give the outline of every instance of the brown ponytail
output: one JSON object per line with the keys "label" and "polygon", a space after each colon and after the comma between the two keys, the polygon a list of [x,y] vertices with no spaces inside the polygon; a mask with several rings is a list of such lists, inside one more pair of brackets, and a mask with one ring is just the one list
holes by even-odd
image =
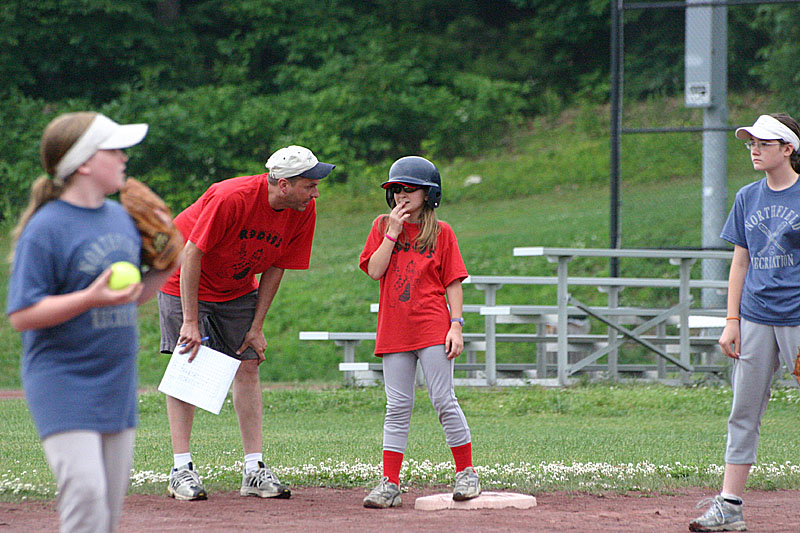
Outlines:
{"label": "brown ponytail", "polygon": [[13,262],[14,250],[18,239],[31,217],[45,204],[60,197],[71,176],[61,180],[55,179],[56,167],[61,159],[91,124],[97,114],[93,112],[77,112],[64,114],[54,119],[48,124],[43,133],[40,145],[40,155],[41,163],[47,175],[42,175],[35,180],[31,187],[28,205],[22,213],[18,222],[12,231],[12,245],[8,260]]}
{"label": "brown ponytail", "polygon": [[[787,114],[783,113],[776,113],[769,115],[782,123],[790,129],[800,138],[800,125],[798,125],[797,121]],[[800,174],[800,153],[796,150],[790,155],[790,163],[793,170],[799,174]]]}

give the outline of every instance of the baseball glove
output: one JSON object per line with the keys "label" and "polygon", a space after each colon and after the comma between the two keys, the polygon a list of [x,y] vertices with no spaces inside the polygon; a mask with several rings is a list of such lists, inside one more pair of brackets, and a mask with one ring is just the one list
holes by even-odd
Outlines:
{"label": "baseball glove", "polygon": [[133,178],[128,178],[120,192],[120,202],[133,219],[140,233],[142,242],[141,259],[143,264],[157,270],[164,270],[173,266],[183,248],[184,242],[182,235],[178,229],[173,223],[171,211],[164,201],[146,185]]}
{"label": "baseball glove", "polygon": [[796,378],[798,382],[799,386],[800,384],[800,349],[799,347],[797,356],[795,362],[795,367],[792,373]]}

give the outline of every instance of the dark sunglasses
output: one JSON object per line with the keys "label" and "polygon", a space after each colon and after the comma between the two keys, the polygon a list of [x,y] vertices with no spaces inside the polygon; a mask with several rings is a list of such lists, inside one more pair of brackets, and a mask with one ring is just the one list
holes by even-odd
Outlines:
{"label": "dark sunglasses", "polygon": [[393,184],[388,187],[388,190],[393,194],[399,194],[401,191],[407,193],[412,193],[421,188],[419,187],[402,185],[398,184]]}

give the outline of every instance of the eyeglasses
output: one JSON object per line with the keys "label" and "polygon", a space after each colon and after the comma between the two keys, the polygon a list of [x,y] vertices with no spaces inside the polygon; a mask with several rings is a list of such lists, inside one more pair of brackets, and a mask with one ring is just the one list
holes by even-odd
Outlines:
{"label": "eyeglasses", "polygon": [[388,190],[393,194],[399,194],[401,191],[407,193],[412,193],[421,188],[419,187],[402,185],[398,184],[393,184],[388,187]]}
{"label": "eyeglasses", "polygon": [[744,144],[747,150],[752,151],[753,148],[757,148],[759,151],[765,147],[785,144],[779,141],[777,142],[772,142],[750,141],[745,141]]}

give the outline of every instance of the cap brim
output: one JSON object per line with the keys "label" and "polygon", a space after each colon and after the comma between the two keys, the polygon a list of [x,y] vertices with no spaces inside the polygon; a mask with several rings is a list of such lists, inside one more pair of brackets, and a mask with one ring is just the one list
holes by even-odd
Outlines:
{"label": "cap brim", "polygon": [[438,185],[434,183],[422,180],[417,178],[411,177],[397,176],[381,184],[381,187],[385,189],[389,187],[392,184],[403,184],[412,186],[423,187],[438,187]]}
{"label": "cap brim", "polygon": [[335,165],[326,163],[318,162],[315,166],[308,170],[302,172],[299,176],[309,179],[322,179],[328,176],[331,171],[335,168]]}
{"label": "cap brim", "polygon": [[148,124],[130,124],[126,125],[119,125],[111,135],[111,136],[98,145],[98,149],[108,150],[129,148],[141,142],[146,135],[149,127]]}
{"label": "cap brim", "polygon": [[754,126],[748,127],[741,127],[736,130],[735,135],[738,139],[746,140],[752,136],[753,137],[760,140],[783,140],[780,136],[776,136],[775,132]]}

